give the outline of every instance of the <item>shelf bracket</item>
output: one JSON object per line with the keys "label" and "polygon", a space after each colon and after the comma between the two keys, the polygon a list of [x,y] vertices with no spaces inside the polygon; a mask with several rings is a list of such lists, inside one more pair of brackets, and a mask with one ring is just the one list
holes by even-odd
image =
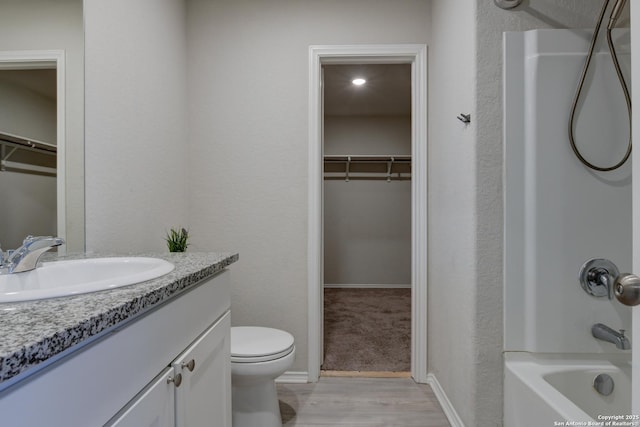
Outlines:
{"label": "shelf bracket", "polygon": [[351,156],[349,156],[348,155],[347,160],[345,167],[345,182],[349,182],[349,174],[350,170]]}
{"label": "shelf bracket", "polygon": [[394,157],[392,157],[391,156],[390,161],[387,162],[387,182],[391,182],[391,172],[393,165],[394,161]]}

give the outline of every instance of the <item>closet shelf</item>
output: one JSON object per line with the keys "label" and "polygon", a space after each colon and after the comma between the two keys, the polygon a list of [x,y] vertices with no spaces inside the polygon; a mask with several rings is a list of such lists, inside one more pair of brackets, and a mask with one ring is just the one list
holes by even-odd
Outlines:
{"label": "closet shelf", "polygon": [[397,180],[411,180],[411,155],[324,155],[324,180],[384,180],[388,181]]}
{"label": "closet shelf", "polygon": [[0,171],[8,171],[50,176],[56,176],[56,161],[57,149],[56,145],[3,132],[0,132]]}

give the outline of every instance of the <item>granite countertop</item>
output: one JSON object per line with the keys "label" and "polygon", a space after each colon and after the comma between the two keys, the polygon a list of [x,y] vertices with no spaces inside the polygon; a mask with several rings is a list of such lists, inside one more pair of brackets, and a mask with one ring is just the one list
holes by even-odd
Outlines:
{"label": "granite countertop", "polygon": [[88,340],[113,326],[131,319],[153,307],[168,300],[202,280],[222,270],[239,259],[238,253],[166,253],[162,254],[128,254],[110,255],[82,254],[68,255],[45,260],[93,258],[107,256],[149,256],[163,259],[175,264],[175,269],[169,273],[156,279],[119,288],[86,294],[28,302],[0,303],[0,389],[40,366],[56,356],[72,351],[73,347]]}

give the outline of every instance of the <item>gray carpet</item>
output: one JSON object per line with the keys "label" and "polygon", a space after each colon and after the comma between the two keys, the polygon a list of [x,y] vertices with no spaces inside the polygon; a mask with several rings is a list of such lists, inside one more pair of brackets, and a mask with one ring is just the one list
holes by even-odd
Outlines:
{"label": "gray carpet", "polygon": [[323,370],[347,371],[378,371],[401,372],[410,371],[411,355],[411,288],[395,289],[382,289],[326,288],[324,292],[324,357]]}

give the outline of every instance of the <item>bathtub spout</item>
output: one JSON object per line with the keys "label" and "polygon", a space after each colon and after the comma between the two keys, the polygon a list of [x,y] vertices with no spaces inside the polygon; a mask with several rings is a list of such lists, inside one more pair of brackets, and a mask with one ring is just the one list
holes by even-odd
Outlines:
{"label": "bathtub spout", "polygon": [[628,339],[624,334],[625,330],[621,330],[618,332],[605,325],[601,323],[598,323],[593,325],[591,330],[592,334],[595,338],[615,344],[617,348],[625,350],[630,349],[631,345]]}

